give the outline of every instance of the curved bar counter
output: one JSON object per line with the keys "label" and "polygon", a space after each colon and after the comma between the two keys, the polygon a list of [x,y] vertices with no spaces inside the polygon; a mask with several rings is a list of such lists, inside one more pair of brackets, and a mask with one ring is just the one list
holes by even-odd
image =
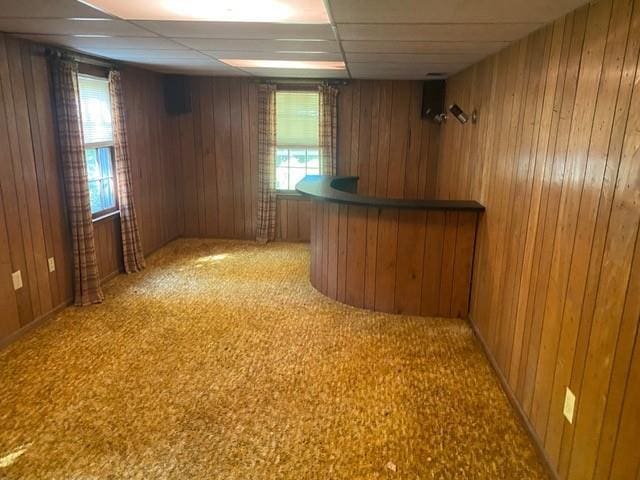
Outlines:
{"label": "curved bar counter", "polygon": [[297,191],[312,198],[311,223],[311,283],[320,292],[333,299],[354,306],[383,312],[415,315],[465,318],[468,314],[472,266],[478,217],[485,207],[474,201],[424,200],[404,200],[361,196],[357,194],[357,177],[307,176],[296,185]]}

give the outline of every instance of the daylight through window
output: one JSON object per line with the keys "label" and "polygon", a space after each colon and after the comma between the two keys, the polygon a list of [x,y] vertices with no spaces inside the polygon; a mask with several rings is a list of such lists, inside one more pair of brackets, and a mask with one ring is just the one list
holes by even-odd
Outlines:
{"label": "daylight through window", "polygon": [[318,110],[318,92],[306,91],[277,91],[276,96],[276,190],[294,190],[297,183],[306,175],[316,175],[320,173],[320,164],[318,130],[319,115]]}
{"label": "daylight through window", "polygon": [[108,83],[108,79],[79,74],[79,86],[81,113],[85,148],[85,157],[90,197],[91,211],[94,218],[116,210],[117,202],[113,157],[113,137],[111,117],[111,108]]}

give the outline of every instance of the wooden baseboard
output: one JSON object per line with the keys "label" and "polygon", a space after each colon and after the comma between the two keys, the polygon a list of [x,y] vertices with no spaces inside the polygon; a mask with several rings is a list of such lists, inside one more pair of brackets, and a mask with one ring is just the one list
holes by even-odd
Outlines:
{"label": "wooden baseboard", "polygon": [[68,299],[52,309],[52,310],[30,322],[6,337],[0,339],[0,350],[5,348],[16,341],[21,338],[26,334],[40,325],[60,311],[72,304],[72,299]]}
{"label": "wooden baseboard", "polygon": [[118,275],[125,272],[123,271],[125,270],[117,270],[115,271],[110,273],[101,279],[101,284],[105,284],[107,283]]}
{"label": "wooden baseboard", "polygon": [[548,473],[553,480],[560,480],[557,472],[553,467],[540,439],[536,433],[510,386],[506,378],[500,369],[495,359],[491,353],[484,339],[478,330],[475,324],[469,315],[468,321],[486,356],[500,382],[502,389],[507,397],[512,407],[516,412],[521,423],[531,439],[535,447],[537,454],[544,465]]}

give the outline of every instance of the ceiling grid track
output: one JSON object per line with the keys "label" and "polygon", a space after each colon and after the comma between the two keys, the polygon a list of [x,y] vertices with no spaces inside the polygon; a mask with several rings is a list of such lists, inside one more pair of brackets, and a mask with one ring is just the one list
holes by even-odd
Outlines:
{"label": "ceiling grid track", "polygon": [[478,2],[444,2],[436,0],[268,0],[93,0],[9,0],[0,13],[0,30],[46,45],[54,45],[86,55],[132,65],[158,72],[200,76],[247,76],[260,78],[422,80],[435,73],[448,77],[493,54],[544,25],[585,4],[589,0],[491,0],[489,4]]}
{"label": "ceiling grid track", "polygon": [[345,51],[343,47],[337,26],[331,8],[330,4],[330,0],[323,0],[326,12],[336,41],[339,49],[342,56],[346,71],[349,79],[352,79],[352,77],[349,66],[347,60]]}

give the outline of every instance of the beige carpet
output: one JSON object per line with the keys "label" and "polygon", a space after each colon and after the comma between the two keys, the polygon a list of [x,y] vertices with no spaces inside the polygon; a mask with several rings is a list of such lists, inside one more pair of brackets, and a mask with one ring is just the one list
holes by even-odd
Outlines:
{"label": "beige carpet", "polygon": [[153,255],[144,274],[118,277],[105,287],[106,301],[100,306],[67,309],[0,353],[0,478],[19,479],[167,478],[206,479],[443,479],[460,478],[513,479],[546,478],[529,439],[518,423],[468,325],[463,321],[376,314],[335,303],[315,291],[308,282],[308,246],[277,243],[264,247],[248,243],[206,240],[179,240]]}

